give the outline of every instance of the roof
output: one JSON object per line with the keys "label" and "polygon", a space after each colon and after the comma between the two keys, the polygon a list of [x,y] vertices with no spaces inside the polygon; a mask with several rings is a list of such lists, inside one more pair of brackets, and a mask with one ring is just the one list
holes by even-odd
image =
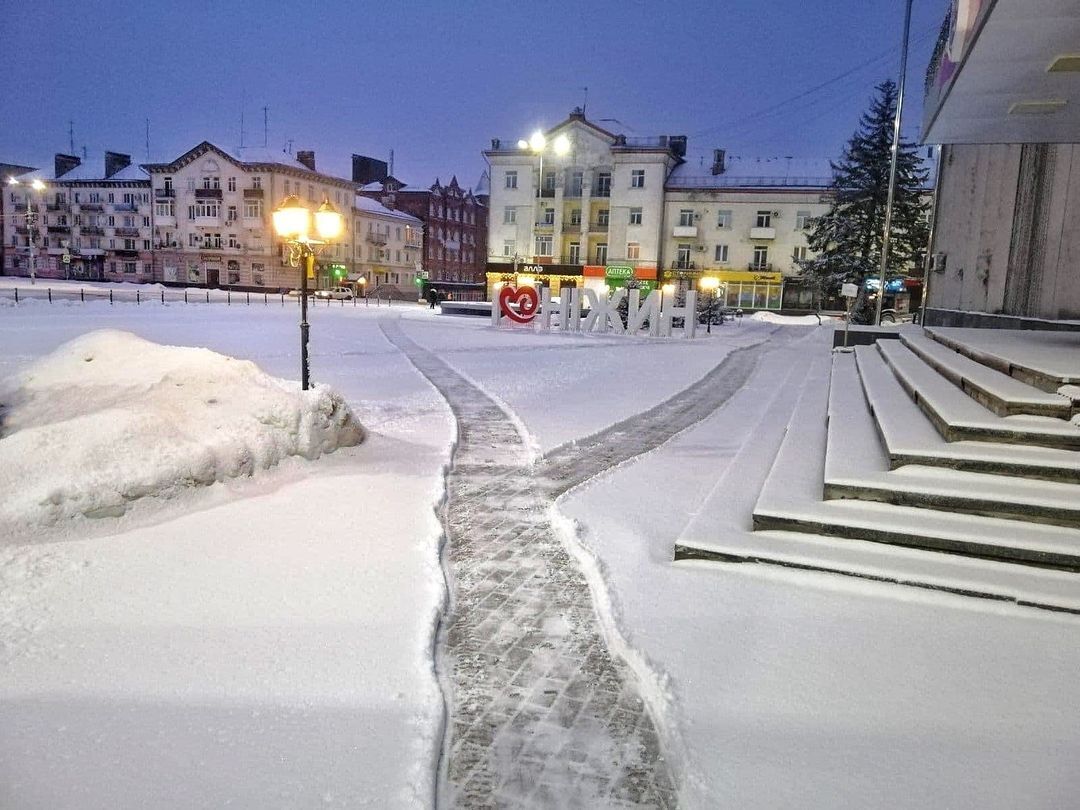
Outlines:
{"label": "roof", "polygon": [[484,170],[481,175],[473,191],[474,195],[490,195],[490,178],[487,170]]}
{"label": "roof", "polygon": [[404,212],[387,208],[377,201],[368,197],[361,195],[356,195],[354,207],[358,210],[369,213],[396,219],[419,225],[423,224],[421,219]]}
{"label": "roof", "polygon": [[687,155],[686,161],[674,168],[665,185],[670,188],[825,188],[833,181],[830,158],[760,157],[733,155],[726,155],[724,173],[714,175],[711,171],[713,157],[711,152],[695,151]]}
{"label": "roof", "polygon": [[102,160],[86,160],[60,176],[56,176],[54,157],[41,161],[36,164],[44,168],[24,172],[27,180],[40,179],[47,182],[95,182],[99,183],[120,182],[144,182],[149,183],[149,174],[137,164],[131,164],[107,178],[104,175],[105,168]]}
{"label": "roof", "polygon": [[329,181],[355,187],[351,180],[317,171],[313,171],[287,152],[263,147],[223,148],[205,140],[172,161],[142,164],[145,169],[158,172],[173,171],[197,159],[212,149],[234,163],[245,167],[264,166],[277,166],[295,172],[318,178],[323,181]]}

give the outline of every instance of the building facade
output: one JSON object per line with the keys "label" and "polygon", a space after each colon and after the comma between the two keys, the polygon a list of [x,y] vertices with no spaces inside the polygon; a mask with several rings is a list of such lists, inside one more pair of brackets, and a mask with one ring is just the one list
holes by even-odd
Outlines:
{"label": "building facade", "polygon": [[424,245],[421,259],[423,272],[432,283],[449,283],[461,285],[482,285],[487,252],[488,213],[482,197],[460,186],[455,175],[445,187],[438,179],[429,189],[412,189],[390,175],[381,182],[364,187],[359,194],[375,200],[388,209],[403,211],[422,221],[424,228]]}
{"label": "building facade", "polygon": [[147,164],[153,201],[154,276],[161,282],[212,286],[232,286],[285,290],[300,286],[299,270],[288,263],[289,250],[274,233],[270,212],[288,196],[295,195],[312,208],[329,200],[345,218],[345,229],[339,241],[324,248],[317,259],[315,286],[330,286],[352,272],[354,235],[352,213],[354,193],[352,181],[316,172],[314,151],[298,151],[295,156],[263,149],[226,150],[205,141],[169,163]]}
{"label": "building facade", "polygon": [[[522,273],[541,279],[556,290],[565,285],[602,287],[609,283],[622,284],[631,279],[655,284],[662,254],[665,180],[685,154],[685,136],[633,138],[615,134],[588,121],[580,110],[574,110],[566,120],[544,133],[544,145],[537,150],[523,141],[495,139],[484,154],[490,165],[490,197],[487,278],[490,293],[494,285]],[[607,274],[608,267],[628,268],[616,278]]]}
{"label": "building facade", "polygon": [[354,253],[350,280],[361,284],[369,292],[397,292],[403,297],[419,297],[424,245],[423,223],[420,219],[402,211],[390,209],[369,197],[357,194],[353,214]]}
{"label": "building facade", "polygon": [[[52,172],[32,171],[17,177],[18,183],[6,185],[4,273],[8,275],[32,275],[49,278],[144,282],[153,280],[153,235],[149,177],[125,153],[105,152],[103,170],[96,170],[76,156],[56,155]],[[32,185],[36,179],[45,185],[42,191],[35,190]],[[32,214],[29,224],[26,215],[28,207]]]}

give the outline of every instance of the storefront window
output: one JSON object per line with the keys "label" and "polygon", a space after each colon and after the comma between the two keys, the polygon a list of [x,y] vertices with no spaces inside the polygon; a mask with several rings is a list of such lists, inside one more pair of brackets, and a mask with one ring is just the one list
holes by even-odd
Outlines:
{"label": "storefront window", "polygon": [[766,308],[767,302],[767,297],[768,285],[757,284],[755,285],[754,302],[754,308],[758,309],[762,309]]}
{"label": "storefront window", "polygon": [[754,284],[745,284],[741,286],[741,292],[738,306],[742,308],[752,308],[754,304]]}
{"label": "storefront window", "polygon": [[725,305],[733,308],[738,307],[741,284],[737,282],[734,282],[729,284],[727,289]]}
{"label": "storefront window", "polygon": [[782,287],[779,285],[769,285],[768,308],[771,309],[781,309],[781,299]]}

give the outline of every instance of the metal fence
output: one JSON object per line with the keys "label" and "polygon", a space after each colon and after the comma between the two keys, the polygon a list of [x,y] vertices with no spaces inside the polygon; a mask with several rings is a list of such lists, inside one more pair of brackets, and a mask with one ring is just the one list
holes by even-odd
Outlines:
{"label": "metal fence", "polygon": [[[12,301],[16,304],[32,301],[63,302],[107,302],[111,304],[212,304],[228,306],[273,306],[300,305],[299,295],[235,291],[216,289],[162,289],[154,290],[138,289],[132,290],[95,288],[53,287],[35,285],[27,287],[0,287],[0,300]],[[376,295],[346,299],[321,298],[309,295],[309,306],[354,306],[391,306],[393,298]],[[399,299],[399,306],[404,303]]]}

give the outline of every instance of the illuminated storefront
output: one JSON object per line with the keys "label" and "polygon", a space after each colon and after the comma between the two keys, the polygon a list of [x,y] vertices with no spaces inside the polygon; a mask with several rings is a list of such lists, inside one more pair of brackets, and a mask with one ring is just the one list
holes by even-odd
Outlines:
{"label": "illuminated storefront", "polygon": [[631,282],[637,282],[637,287],[642,290],[643,295],[655,289],[657,284],[657,271],[655,267],[633,267],[629,265],[586,265],[583,269],[585,287],[589,288],[602,295],[607,295],[609,291],[622,288]]}
{"label": "illuminated storefront", "polygon": [[713,271],[705,274],[717,278],[725,292],[725,306],[735,308],[762,310],[780,310],[782,300],[783,274],[779,272],[733,271]]}
{"label": "illuminated storefront", "polygon": [[487,300],[494,300],[496,285],[510,284],[516,287],[524,285],[548,287],[553,296],[557,296],[562,288],[583,287],[583,266],[574,264],[544,264],[522,263],[518,265],[516,273],[513,264],[489,262],[487,266],[486,278],[487,288]]}

